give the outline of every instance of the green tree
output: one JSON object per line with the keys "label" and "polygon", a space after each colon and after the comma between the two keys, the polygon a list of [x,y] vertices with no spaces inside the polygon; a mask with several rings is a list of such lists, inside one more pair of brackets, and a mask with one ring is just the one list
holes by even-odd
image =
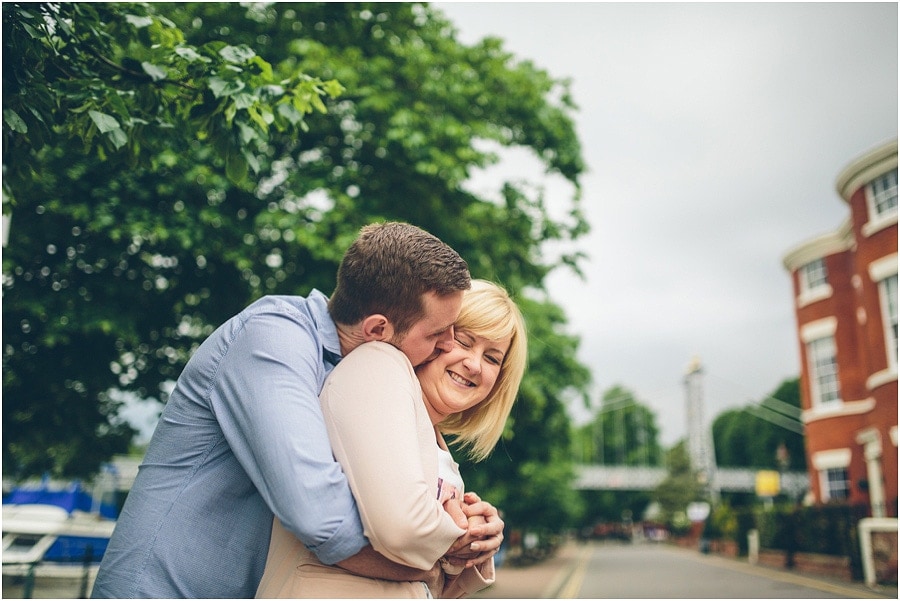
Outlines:
{"label": "green tree", "polygon": [[[655,422],[655,415],[651,409],[639,402],[631,391],[621,386],[614,386],[603,393],[600,405],[592,421],[576,429],[573,435],[575,456],[578,463],[592,463],[608,465],[645,466],[660,466],[663,460],[663,453],[658,441],[659,432]],[[601,522],[618,522],[626,512],[632,516],[641,516],[653,497],[644,491],[581,491],[584,511],[581,521],[581,526],[592,526]]]}
{"label": "green tree", "polygon": [[658,441],[659,432],[655,422],[655,415],[652,410],[638,401],[632,392],[620,386],[614,386],[603,393],[600,406],[594,419],[589,423],[579,428],[576,433],[576,452],[580,461],[586,463],[596,463],[610,465],[657,466],[662,464],[662,451]]}
{"label": "green tree", "polygon": [[692,468],[685,441],[682,440],[669,450],[666,460],[667,476],[659,485],[654,492],[655,500],[659,503],[662,520],[676,530],[687,525],[686,511],[689,503],[702,500],[703,488]]}
{"label": "green tree", "polygon": [[782,469],[798,471],[806,471],[804,437],[799,419],[800,411],[799,378],[784,380],[776,390],[758,403],[739,409],[728,410],[717,416],[712,425],[712,432],[718,467],[743,467],[765,469]]}
{"label": "green tree", "polygon": [[4,60],[3,65],[3,141],[4,191],[14,203],[19,180],[34,177],[35,153],[46,146],[78,140],[85,152],[103,160],[115,158],[133,163],[140,159],[148,159],[165,146],[165,139],[183,128],[213,147],[224,157],[228,175],[237,183],[245,178],[249,167],[259,165],[254,152],[268,141],[270,131],[300,133],[306,115],[314,110],[326,111],[322,96],[340,93],[338,82],[317,80],[299,71],[274,73],[272,66],[247,45],[233,45],[214,38],[197,47],[186,43],[182,31],[148,4],[84,3],[3,3]]}
{"label": "green tree", "polygon": [[[578,511],[577,496],[570,493],[569,424],[559,398],[584,392],[589,376],[575,358],[577,339],[564,333],[565,316],[544,291],[544,278],[554,267],[579,265],[577,251],[548,260],[543,243],[572,243],[587,230],[579,205],[580,148],[572,123],[568,86],[526,61],[518,61],[494,38],[467,47],[456,41],[453,26],[431,7],[417,4],[276,3],[258,4],[205,3],[138,5],[145,13],[183,34],[184,44],[199,50],[217,44],[250,50],[267,63],[276,82],[309,73],[345,86],[338,99],[322,98],[328,112],[301,121],[302,131],[269,127],[265,138],[249,139],[236,127],[239,154],[259,175],[240,179],[228,152],[209,140],[202,110],[181,112],[173,127],[143,125],[125,133],[141,138],[137,161],[128,161],[130,147],[84,146],[84,123],[67,133],[68,112],[59,113],[44,145],[30,144],[25,175],[9,182],[15,205],[9,246],[4,253],[4,472],[21,475],[49,470],[61,475],[91,475],[99,462],[127,446],[131,430],[117,418],[113,390],[165,400],[161,385],[177,377],[194,348],[220,323],[262,294],[305,294],[314,287],[330,293],[339,258],[364,222],[396,218],[422,226],[454,246],[469,261],[473,275],[501,282],[521,301],[531,334],[530,366],[505,439],[489,461],[466,472],[467,482],[521,524],[543,520],[557,528]],[[478,197],[462,185],[473,171],[498,159],[483,141],[499,147],[526,146],[547,169],[572,183],[568,217],[550,218],[538,180],[528,177],[504,182],[498,198]],[[102,5],[111,14],[94,29],[117,48],[133,48],[130,28],[101,25],[138,10],[134,5]],[[146,112],[165,111],[166,101],[150,99]],[[519,501],[524,481],[536,491]],[[227,123],[228,107],[212,118]],[[86,51],[93,40],[78,38]]]}
{"label": "green tree", "polygon": [[[226,189],[222,174],[245,185],[235,195],[249,195],[253,189],[246,179],[246,164],[255,164],[253,153],[276,133],[293,137],[301,131],[306,113],[324,109],[322,94],[339,92],[339,84],[313,79],[296,70],[278,75],[251,48],[213,40],[196,47],[186,43],[181,31],[149,5],[69,3],[45,4],[3,3],[3,211],[16,213],[9,246],[4,253],[3,453],[4,473],[23,475],[53,471],[60,475],[88,476],[114,452],[125,449],[133,430],[116,416],[118,405],[107,392],[114,387],[134,390],[141,396],[155,393],[160,376],[171,377],[188,349],[178,338],[189,341],[208,329],[182,308],[195,295],[216,292],[206,283],[211,269],[184,267],[199,261],[205,249],[192,244],[218,220],[212,191]],[[207,159],[189,163],[194,180],[189,184],[167,173],[194,144]],[[236,245],[232,236],[217,236],[218,244]],[[178,285],[178,277],[197,278],[190,286]],[[204,218],[201,222],[171,213],[185,213]],[[235,270],[222,270],[219,275],[231,278]],[[218,295],[228,305],[229,294]],[[212,185],[198,185],[201,177]]]}

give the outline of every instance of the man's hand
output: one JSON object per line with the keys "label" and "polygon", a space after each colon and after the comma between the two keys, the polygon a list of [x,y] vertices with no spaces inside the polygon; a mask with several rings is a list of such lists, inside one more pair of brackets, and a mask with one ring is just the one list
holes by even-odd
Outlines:
{"label": "man's hand", "polygon": [[469,525],[467,533],[459,538],[447,552],[446,557],[454,563],[465,560],[467,568],[483,564],[497,552],[503,540],[503,533],[504,523],[495,507],[483,501],[474,493],[466,493],[462,509],[468,518]]}

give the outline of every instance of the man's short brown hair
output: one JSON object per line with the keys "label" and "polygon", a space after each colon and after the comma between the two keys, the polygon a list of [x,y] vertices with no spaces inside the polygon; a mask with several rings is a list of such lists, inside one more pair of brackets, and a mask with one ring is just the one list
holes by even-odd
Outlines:
{"label": "man's short brown hair", "polygon": [[343,257],[337,273],[337,283],[328,305],[330,313],[335,322],[347,325],[356,324],[368,315],[382,314],[392,321],[397,335],[403,335],[425,315],[421,297],[428,292],[434,292],[440,296],[466,290],[470,287],[470,276],[467,264],[453,249],[431,234],[413,225],[396,221],[366,225]]}

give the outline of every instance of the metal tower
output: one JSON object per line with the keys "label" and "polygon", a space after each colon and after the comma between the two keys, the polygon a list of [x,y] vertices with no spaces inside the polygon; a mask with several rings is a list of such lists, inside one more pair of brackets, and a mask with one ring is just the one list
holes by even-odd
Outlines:
{"label": "metal tower", "polygon": [[710,496],[715,503],[719,500],[719,488],[717,480],[717,472],[714,449],[711,434],[705,424],[704,415],[703,388],[702,378],[703,370],[698,357],[694,357],[688,367],[684,380],[686,392],[686,403],[688,446],[688,452],[691,464],[700,482],[709,492]]}

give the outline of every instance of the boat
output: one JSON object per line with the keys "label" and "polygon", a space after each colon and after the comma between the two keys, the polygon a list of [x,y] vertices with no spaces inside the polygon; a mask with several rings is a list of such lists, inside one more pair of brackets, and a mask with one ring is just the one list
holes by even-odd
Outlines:
{"label": "boat", "polygon": [[45,482],[37,487],[13,489],[2,501],[2,570],[4,578],[4,594],[8,584],[24,584],[26,593],[30,593],[36,578],[66,579],[83,582],[86,587],[91,584],[115,526],[115,507],[98,502],[77,484],[53,491]]}

